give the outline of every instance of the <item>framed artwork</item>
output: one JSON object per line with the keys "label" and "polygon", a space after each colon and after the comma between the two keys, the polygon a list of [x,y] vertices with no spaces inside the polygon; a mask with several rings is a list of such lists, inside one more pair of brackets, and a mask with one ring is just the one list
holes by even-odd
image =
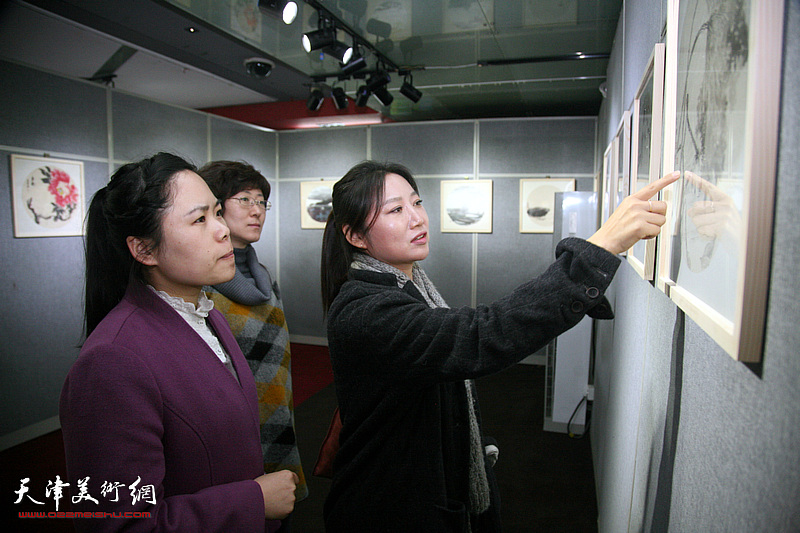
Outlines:
{"label": "framed artwork", "polygon": [[613,190],[616,186],[616,176],[617,166],[616,162],[618,141],[616,136],[609,144],[604,152],[602,181],[601,192],[601,212],[600,225],[602,225],[610,216],[615,206],[614,200]]}
{"label": "framed artwork", "polygon": [[337,180],[317,180],[319,181],[300,182],[300,195],[301,229],[324,229],[328,218],[332,210],[332,189]]}
{"label": "framed artwork", "polygon": [[615,137],[616,141],[616,159],[615,184],[612,186],[613,190],[613,206],[610,212],[613,212],[622,200],[630,194],[630,167],[631,133],[631,114],[630,110],[625,110],[623,114],[618,126]]}
{"label": "framed artwork", "polygon": [[492,233],[493,184],[492,180],[443,180],[441,184],[441,232],[476,233]]}
{"label": "framed artwork", "polygon": [[[631,193],[636,192],[661,176],[661,153],[662,143],[665,47],[664,43],[657,43],[651,56],[648,65],[633,102],[631,120]],[[627,261],[644,280],[653,280],[655,268],[656,247],[657,239],[650,239],[637,242],[627,253]]]}
{"label": "framed artwork", "polygon": [[546,179],[520,179],[520,216],[519,229],[520,233],[554,233],[554,196],[556,192],[575,191],[575,179]]}
{"label": "framed artwork", "polygon": [[84,207],[84,181],[83,162],[77,161],[11,154],[11,172],[15,237],[45,237],[78,236],[83,235]]}
{"label": "framed artwork", "polygon": [[660,239],[657,285],[732,357],[743,362],[760,362],[763,348],[772,235],[782,58],[783,2],[670,0],[668,15],[665,96],[664,171],[681,170],[681,178],[663,194],[670,204],[665,238]]}

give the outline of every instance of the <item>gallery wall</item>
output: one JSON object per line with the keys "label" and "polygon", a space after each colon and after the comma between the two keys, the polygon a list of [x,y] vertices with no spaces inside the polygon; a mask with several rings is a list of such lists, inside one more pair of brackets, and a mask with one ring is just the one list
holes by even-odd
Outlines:
{"label": "gallery wall", "polygon": [[[796,88],[800,58],[800,3],[791,0],[786,6],[780,136],[770,285],[762,368],[751,368],[734,360],[664,294],[623,264],[614,281],[616,319],[610,324],[598,323],[595,402],[591,432],[597,488],[600,531],[800,531],[800,447],[796,444],[800,438],[800,335],[796,326],[800,317],[793,294],[798,287],[797,265],[800,259],[800,213],[796,207],[800,197],[800,160],[796,149],[800,140],[800,101]],[[667,10],[666,0],[625,1],[608,70],[608,93],[598,118],[598,150],[602,151],[612,138],[623,111],[629,109],[655,43],[663,42]]]}
{"label": "gallery wall", "polygon": [[[300,229],[300,182],[339,178],[354,164],[366,158],[399,162],[409,167],[417,179],[424,204],[430,218],[431,255],[421,264],[451,306],[472,305],[491,302],[546,268],[552,261],[552,233],[519,233],[520,178],[566,178],[575,180],[576,190],[591,191],[594,186],[595,118],[556,118],[552,119],[518,119],[392,124],[342,130],[301,130],[280,133],[279,140],[281,224],[280,228],[281,280],[290,332],[311,343],[325,343],[325,333],[318,282],[322,229]],[[493,232],[475,234],[441,232],[441,181],[453,179],[476,179],[493,180]]]}
{"label": "gallery wall", "polygon": [[[14,238],[10,167],[10,153],[82,161],[84,168],[85,198],[89,198],[106,183],[115,167],[162,150],[177,153],[199,166],[210,159],[248,159],[270,179],[275,180],[277,134],[199,112],[153,102],[78,80],[68,79],[7,62],[0,62],[0,193],[5,209],[0,210],[0,255],[4,269],[0,285],[7,311],[0,325],[0,450],[60,427],[58,421],[58,400],[65,375],[77,356],[82,339],[84,262],[82,237]],[[256,249],[270,268],[277,268],[277,233],[265,232]]]}
{"label": "gallery wall", "polygon": [[[594,189],[596,118],[515,119],[402,124],[276,133],[187,109],[155,102],[79,80],[69,79],[1,61],[0,114],[0,193],[8,208],[0,215],[4,231],[0,239],[5,274],[0,284],[14,313],[0,323],[0,334],[6,341],[0,348],[0,449],[58,428],[58,398],[64,377],[78,353],[81,340],[84,259],[81,237],[14,238],[9,155],[47,156],[84,162],[85,198],[90,199],[119,165],[162,150],[174,152],[199,165],[210,159],[242,159],[252,163],[270,179],[273,190],[264,233],[256,246],[261,261],[276,274],[281,284],[292,341],[326,344],[319,292],[319,260],[322,230],[300,229],[300,184],[304,181],[339,178],[355,163],[367,158],[402,162],[415,173],[430,217],[432,255],[422,264],[452,307],[489,302],[546,268],[552,259],[552,235],[519,233],[519,180],[525,178],[574,178],[577,191]],[[440,233],[440,185],[443,180],[476,178],[493,180],[493,232],[488,234]]]}

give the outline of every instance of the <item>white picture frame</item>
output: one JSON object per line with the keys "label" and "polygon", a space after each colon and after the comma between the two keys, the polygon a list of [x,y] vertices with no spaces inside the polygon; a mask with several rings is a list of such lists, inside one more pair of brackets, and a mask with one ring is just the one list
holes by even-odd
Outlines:
{"label": "white picture frame", "polygon": [[606,222],[612,213],[615,206],[613,190],[616,185],[616,178],[617,166],[616,162],[618,141],[615,136],[605,149],[603,159],[603,166],[601,190],[600,217],[600,225]]}
{"label": "white picture frame", "polygon": [[15,154],[11,154],[11,170],[14,228],[14,236],[18,238],[79,236],[83,235],[85,209],[84,165],[81,161]]}
{"label": "white picture frame", "polygon": [[519,233],[554,233],[554,201],[556,192],[566,192],[575,190],[575,179],[561,179],[546,178],[542,179],[520,179],[519,213]]}
{"label": "white picture frame", "polygon": [[470,180],[443,180],[440,185],[441,189],[440,229],[442,233],[492,233],[493,203],[493,180],[468,179]]}
{"label": "white picture frame", "polygon": [[332,190],[333,186],[338,180],[334,179],[326,180],[306,181],[300,182],[300,201],[301,229],[324,229],[329,215],[332,210]]}

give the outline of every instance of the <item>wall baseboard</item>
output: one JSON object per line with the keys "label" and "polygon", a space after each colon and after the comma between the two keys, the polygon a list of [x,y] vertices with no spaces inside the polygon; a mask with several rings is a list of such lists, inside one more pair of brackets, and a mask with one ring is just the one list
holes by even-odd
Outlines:
{"label": "wall baseboard", "polygon": [[296,335],[290,334],[290,342],[300,344],[304,344],[318,346],[328,346],[328,341],[326,337],[308,336],[300,335]]}
{"label": "wall baseboard", "polygon": [[6,435],[0,436],[0,451],[4,451],[15,446],[34,439],[46,434],[60,429],[60,420],[58,416],[55,416],[22,428]]}

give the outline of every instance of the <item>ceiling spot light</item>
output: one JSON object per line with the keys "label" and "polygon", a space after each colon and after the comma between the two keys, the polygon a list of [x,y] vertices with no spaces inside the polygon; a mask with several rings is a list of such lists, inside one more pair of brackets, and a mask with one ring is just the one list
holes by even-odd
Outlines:
{"label": "ceiling spot light", "polygon": [[303,35],[302,40],[303,48],[307,52],[332,46],[336,43],[335,29],[332,27],[327,27],[309,32]]}
{"label": "ceiling spot light", "polygon": [[369,91],[374,93],[378,89],[388,84],[391,80],[390,76],[386,71],[379,70],[372,76],[366,81],[366,86]]}
{"label": "ceiling spot light", "polygon": [[355,102],[355,107],[365,107],[371,94],[371,93],[366,86],[362,85],[357,90]]}
{"label": "ceiling spot light", "polygon": [[353,53],[353,48],[339,41],[335,41],[334,44],[324,49],[325,53],[337,59],[342,63],[347,63],[351,60]]}
{"label": "ceiling spot light", "polygon": [[341,67],[341,71],[344,76],[349,76],[354,73],[366,67],[367,65],[366,59],[357,51],[354,51],[349,62],[343,62]]}
{"label": "ceiling spot light", "polygon": [[378,88],[373,91],[374,96],[380,101],[382,105],[387,106],[391,105],[393,101],[393,96],[390,94],[385,85]]}
{"label": "ceiling spot light", "polygon": [[321,89],[317,87],[313,87],[307,100],[307,109],[310,111],[315,111],[319,110],[322,104],[324,99],[324,95]]}
{"label": "ceiling spot light", "polygon": [[259,0],[258,6],[261,11],[273,17],[280,17],[286,25],[291,24],[295,19],[298,13],[298,7],[297,2],[293,1],[279,0]]}
{"label": "ceiling spot light", "polygon": [[332,91],[331,95],[335,105],[336,109],[341,110],[348,108],[348,100],[346,95],[344,91],[341,87],[335,87]]}
{"label": "ceiling spot light", "polygon": [[416,103],[422,98],[422,93],[417,89],[413,85],[413,80],[410,75],[405,78],[404,82],[400,88],[400,93],[414,103]]}

